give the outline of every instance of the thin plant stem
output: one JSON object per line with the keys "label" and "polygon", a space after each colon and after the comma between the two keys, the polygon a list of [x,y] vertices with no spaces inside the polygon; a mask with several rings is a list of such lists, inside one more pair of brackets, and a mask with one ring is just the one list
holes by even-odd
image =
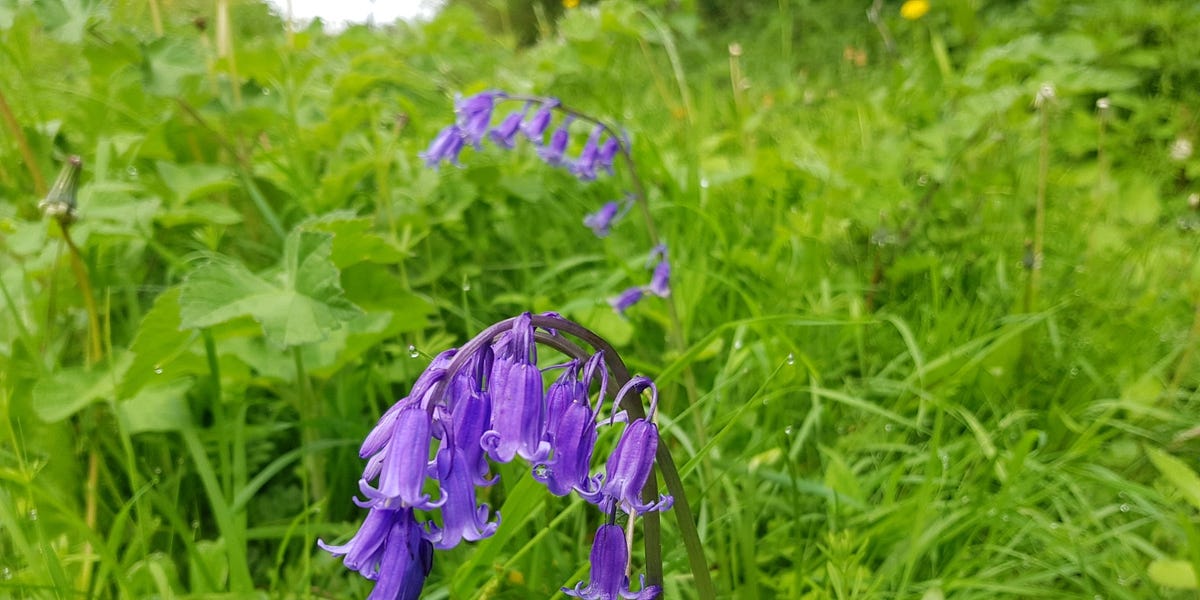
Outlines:
{"label": "thin plant stem", "polygon": [[161,11],[159,4],[159,0],[148,0],[150,10],[153,29],[157,37],[162,37],[164,33]]}
{"label": "thin plant stem", "polygon": [[1025,309],[1027,313],[1036,310],[1038,305],[1037,299],[1044,260],[1044,246],[1046,211],[1046,196],[1049,162],[1049,99],[1038,104],[1040,127],[1040,138],[1038,164],[1038,175],[1035,205],[1035,217],[1033,237],[1031,249],[1032,254]]}
{"label": "thin plant stem", "polygon": [[41,171],[40,167],[25,135],[14,115],[4,93],[0,89],[0,117],[3,117],[6,126],[16,143],[33,182],[35,194],[39,197],[44,197],[48,190],[45,178]]}
{"label": "thin plant stem", "polygon": [[[297,407],[302,423],[302,439],[305,446],[318,442],[317,428],[320,419],[319,406],[315,399],[311,381],[308,376],[304,364],[301,346],[293,346],[292,351],[293,359],[299,391]],[[305,468],[310,478],[310,498],[315,502],[320,502],[325,496],[326,491],[324,469],[324,464],[319,455],[315,454],[309,454],[305,456]]]}

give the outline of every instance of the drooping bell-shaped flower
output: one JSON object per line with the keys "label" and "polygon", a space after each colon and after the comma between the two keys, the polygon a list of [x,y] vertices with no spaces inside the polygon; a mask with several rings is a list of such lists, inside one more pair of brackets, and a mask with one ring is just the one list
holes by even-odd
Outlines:
{"label": "drooping bell-shaped flower", "polygon": [[491,396],[492,410],[491,429],[482,435],[481,444],[492,460],[503,463],[510,462],[517,455],[532,461],[542,459],[546,450],[541,443],[541,434],[544,429],[545,409],[544,394],[541,373],[536,364],[536,347],[534,343],[534,330],[529,312],[515,320],[513,327],[498,344],[488,389]]}
{"label": "drooping bell-shaped flower", "polygon": [[344,556],[343,562],[349,568],[358,572],[368,579],[378,581],[368,599],[417,600],[432,565],[432,544],[424,538],[424,534],[411,509],[371,509],[359,530],[347,543],[334,546],[318,539],[318,546],[336,556]]}
{"label": "drooping bell-shaped flower", "polygon": [[572,173],[581,180],[586,181],[590,181],[596,179],[596,171],[598,164],[600,146],[599,141],[601,135],[604,131],[603,126],[597,125],[592,131],[584,145],[579,156],[570,166]]}
{"label": "drooping bell-shaped flower", "polygon": [[495,483],[495,478],[488,478],[488,466],[480,440],[491,425],[491,404],[490,393],[482,388],[482,382],[487,378],[492,366],[493,358],[491,348],[485,346],[471,359],[473,363],[455,376],[447,393],[447,407],[450,413],[450,429],[454,432],[453,441],[455,447],[463,456],[463,461],[472,472],[474,485],[485,486]]}
{"label": "drooping bell-shaped flower", "polygon": [[663,495],[655,502],[643,502],[641,498],[642,491],[651,473],[659,440],[657,425],[652,420],[657,401],[657,391],[653,383],[646,377],[633,377],[617,394],[617,403],[630,394],[639,395],[643,390],[651,389],[652,399],[647,418],[636,419],[628,424],[606,464],[604,481],[599,490],[592,494],[584,494],[585,499],[599,506],[602,511],[607,513],[617,508],[631,514],[668,509],[674,501],[670,496]]}
{"label": "drooping bell-shaped flower", "polygon": [[537,112],[531,117],[521,124],[521,131],[530,141],[539,146],[543,144],[544,140],[544,133],[548,127],[552,119],[554,111],[559,104],[559,100],[551,98],[540,106]]}
{"label": "drooping bell-shaped flower", "polygon": [[454,548],[461,540],[475,541],[491,536],[499,525],[499,513],[495,522],[489,522],[490,509],[487,504],[477,505],[475,483],[476,471],[468,461],[468,457],[454,443],[455,431],[447,431],[448,440],[444,440],[436,458],[436,476],[441,485],[445,501],[441,507],[443,524],[435,541],[435,548],[440,549]]}
{"label": "drooping bell-shaped flower", "polygon": [[[443,378],[447,367],[458,351],[454,347],[438,354],[415,382],[408,396],[398,401],[384,413],[376,425],[368,434],[360,448],[360,458],[367,458],[379,453],[391,438],[397,415],[401,409],[414,402],[419,403],[425,400],[433,385]],[[368,481],[374,477],[367,477]]]}
{"label": "drooping bell-shaped flower", "polygon": [[548,145],[540,146],[537,150],[538,155],[549,165],[554,166],[567,166],[569,161],[565,157],[566,148],[569,142],[569,127],[573,119],[568,115],[559,126],[551,135],[551,139]]}
{"label": "drooping bell-shaped flower", "polygon": [[516,143],[516,137],[519,132],[524,119],[528,110],[528,104],[524,109],[511,113],[502,120],[500,124],[493,128],[488,133],[488,137],[499,146],[508,149],[514,148]]}
{"label": "drooping bell-shaped flower", "polygon": [[458,158],[464,146],[464,132],[456,125],[449,125],[441,130],[431,143],[427,150],[418,154],[425,162],[427,167],[436,169],[442,161],[448,162],[457,166],[463,166],[459,163]]}
{"label": "drooping bell-shaped flower", "polygon": [[592,230],[597,237],[605,237],[610,233],[612,225],[620,209],[620,204],[616,201],[610,201],[602,206],[599,210],[586,216],[583,221],[583,224]]}
{"label": "drooping bell-shaped flower", "polygon": [[668,297],[670,294],[670,264],[664,252],[663,256],[656,265],[648,288],[650,292],[660,297]]}
{"label": "drooping bell-shaped flower", "polygon": [[596,160],[596,164],[610,175],[614,175],[613,165],[615,157],[620,149],[620,143],[616,137],[608,137],[600,147]]}
{"label": "drooping bell-shaped flower", "polygon": [[366,480],[360,481],[360,489],[373,506],[384,508],[415,507],[426,510],[440,506],[445,499],[434,502],[423,491],[431,439],[432,422],[428,411],[419,403],[407,403],[397,414],[392,436],[383,452],[381,470],[378,477],[378,487],[372,487]]}
{"label": "drooping bell-shaped flower", "polygon": [[596,493],[600,477],[589,477],[589,470],[597,435],[596,416],[603,401],[606,388],[606,374],[602,379],[599,399],[594,407],[589,400],[590,383],[598,367],[603,374],[603,353],[597,353],[586,364],[582,381],[578,376],[578,362],[573,360],[547,393],[549,413],[547,420],[546,440],[550,443],[552,457],[548,462],[535,465],[533,472],[535,479],[543,483],[554,495],[565,496],[575,488],[583,494]]}
{"label": "drooping bell-shaped flower", "polygon": [[605,524],[600,527],[596,534],[590,554],[591,569],[589,583],[580,582],[573,588],[561,588],[566,595],[587,600],[617,600],[622,597],[631,600],[651,600],[659,596],[662,589],[658,586],[646,586],[642,577],[642,589],[637,592],[630,591],[627,572],[629,555],[623,530],[618,524]]}
{"label": "drooping bell-shaped flower", "polygon": [[640,286],[627,288],[617,296],[609,300],[610,304],[616,312],[623,314],[629,308],[641,300],[644,296],[644,289]]}
{"label": "drooping bell-shaped flower", "polygon": [[461,129],[465,140],[478,147],[484,137],[488,131],[496,98],[505,96],[502,92],[490,91],[485,91],[470,97],[460,99],[456,102],[455,111],[458,125]]}

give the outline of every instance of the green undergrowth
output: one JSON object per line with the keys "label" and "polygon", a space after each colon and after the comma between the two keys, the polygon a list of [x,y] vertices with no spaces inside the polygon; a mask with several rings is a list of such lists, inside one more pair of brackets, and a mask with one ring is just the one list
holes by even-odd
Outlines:
{"label": "green undergrowth", "polygon": [[[366,597],[371,585],[314,544],[348,539],[363,515],[355,506],[361,438],[439,350],[462,343],[487,324],[523,311],[558,311],[609,338],[632,367],[662,386],[660,424],[681,468],[720,598],[1193,598],[1200,569],[1200,253],[1200,155],[1186,149],[1200,143],[1200,11],[1192,2],[936,1],[922,20],[907,21],[887,2],[874,24],[857,3],[751,2],[729,14],[705,2],[587,3],[541,25],[540,42],[519,47],[506,19],[481,18],[457,3],[428,23],[325,33],[316,25],[288,32],[277,15],[255,2],[0,1],[0,485],[0,596],[22,598],[135,597]],[[452,117],[453,96],[491,89],[551,96],[621,124],[630,135],[653,215],[670,249],[683,346],[672,345],[668,305],[650,298],[618,317],[606,299],[643,280],[649,237],[633,213],[601,240],[581,225],[582,217],[628,189],[624,173],[586,185],[537,161],[531,148],[465,150],[462,168],[427,169],[416,155]],[[497,537],[437,554],[426,598],[548,598],[585,575],[595,512],[545,493],[520,466],[507,465],[485,499],[504,515]],[[71,246],[37,206],[68,154],[85,161]],[[664,520],[665,598],[695,597],[684,549],[670,518]]]}

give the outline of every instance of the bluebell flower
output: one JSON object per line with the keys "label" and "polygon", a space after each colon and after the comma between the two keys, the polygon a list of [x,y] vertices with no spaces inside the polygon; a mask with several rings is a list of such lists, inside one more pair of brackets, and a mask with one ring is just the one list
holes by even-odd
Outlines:
{"label": "bluebell flower", "polygon": [[[550,461],[536,465],[533,472],[535,479],[545,484],[551,493],[557,496],[565,496],[573,490],[579,490],[581,494],[596,493],[600,477],[589,477],[589,470],[597,435],[596,417],[605,394],[607,379],[603,366],[603,353],[596,353],[583,368],[583,379],[579,378],[579,365],[577,360],[571,360],[563,374],[550,387],[546,395],[549,407],[546,436],[553,455]],[[589,393],[590,385],[598,367],[602,374],[601,387],[596,405],[591,405]]]}
{"label": "bluebell flower", "polygon": [[599,141],[601,135],[604,131],[604,127],[598,124],[592,131],[584,145],[579,156],[571,165],[571,172],[581,180],[588,181],[596,179],[596,169],[598,165],[598,161],[600,148]]}
{"label": "bluebell flower", "polygon": [[495,522],[489,522],[490,507],[486,504],[476,505],[476,482],[477,470],[470,462],[467,454],[458,448],[455,431],[449,429],[436,458],[436,476],[442,487],[444,500],[441,509],[443,526],[435,529],[435,548],[440,549],[454,548],[461,540],[475,541],[491,536],[499,525],[499,513]]}
{"label": "bluebell flower", "polygon": [[456,101],[455,111],[457,119],[457,124],[462,131],[464,139],[478,147],[484,137],[488,131],[496,99],[504,96],[502,92],[486,91],[467,98],[461,98]]}
{"label": "bluebell flower", "polygon": [[605,237],[610,233],[612,225],[620,209],[620,204],[616,201],[610,201],[602,206],[599,210],[586,216],[583,221],[583,224],[591,229],[597,237]]}
{"label": "bluebell flower", "polygon": [[613,137],[609,137],[601,146],[597,155],[596,164],[611,175],[614,175],[613,165],[614,159],[621,146],[617,138]]}
{"label": "bluebell flower", "polygon": [[521,124],[521,131],[530,141],[539,146],[544,143],[544,132],[548,127],[552,119],[554,111],[559,105],[558,99],[550,99],[542,104],[538,111],[530,118]]}
{"label": "bluebell flower", "polygon": [[552,134],[550,144],[538,147],[537,152],[544,162],[552,166],[569,166],[569,160],[565,158],[565,151],[569,141],[569,127],[572,119],[569,115]]}
{"label": "bluebell flower", "polygon": [[511,149],[515,147],[516,141],[516,136],[519,132],[524,119],[528,111],[528,104],[524,109],[511,113],[498,125],[490,130],[488,134],[489,138],[498,145],[507,149]]}
{"label": "bluebell flower", "polygon": [[670,264],[664,253],[663,257],[659,261],[656,265],[648,289],[650,292],[660,297],[668,297],[670,294],[669,279],[670,281]]}
{"label": "bluebell flower", "polygon": [[459,166],[458,158],[464,146],[464,132],[456,125],[449,125],[441,130],[431,143],[427,150],[418,155],[425,161],[427,167],[436,168],[444,161]]}
{"label": "bluebell flower", "polygon": [[609,302],[616,311],[622,314],[629,308],[642,299],[644,295],[644,291],[642,287],[638,286],[629,288],[620,293],[617,297],[610,299]]}
{"label": "bluebell flower", "polygon": [[646,418],[637,419],[628,424],[606,464],[603,484],[597,492],[583,495],[590,503],[597,504],[605,514],[617,508],[631,514],[639,514],[651,511],[666,510],[673,504],[673,498],[663,495],[655,502],[644,503],[641,498],[642,490],[651,473],[659,440],[657,425],[652,420],[657,402],[657,390],[652,381],[641,376],[630,379],[617,394],[617,405],[629,394],[638,395],[648,388],[652,393],[651,405]]}
{"label": "bluebell flower", "polygon": [[515,321],[512,329],[498,342],[488,388],[492,403],[492,428],[483,434],[480,442],[492,460],[503,463],[511,462],[516,454],[530,461],[541,459],[546,453],[540,441],[545,417],[544,394],[541,372],[536,365],[536,346],[534,342],[534,332],[529,313],[525,313]]}
{"label": "bluebell flower", "polygon": [[472,472],[474,484],[480,486],[491,485],[497,479],[488,477],[488,464],[479,440],[491,425],[491,398],[489,393],[481,387],[490,374],[493,358],[491,348],[486,346],[472,358],[474,364],[456,375],[447,394],[447,405],[450,412],[450,427],[454,433],[453,438],[454,447],[463,455],[463,461]]}
{"label": "bluebell flower", "polygon": [[377,582],[368,599],[417,600],[432,565],[432,543],[427,540],[411,509],[372,509],[354,536],[346,544],[334,546],[318,539],[318,546],[336,556],[343,556],[344,565]]}
{"label": "bluebell flower", "polygon": [[587,600],[616,600],[623,598],[634,600],[651,600],[659,596],[662,589],[658,586],[646,586],[642,576],[642,591],[632,592],[629,588],[629,579],[627,573],[629,554],[623,530],[618,524],[605,524],[600,527],[595,536],[590,556],[591,569],[590,580],[585,587],[582,581],[573,588],[561,588],[566,595]]}
{"label": "bluebell flower", "polygon": [[371,487],[366,479],[360,481],[360,489],[372,506],[382,508],[414,507],[426,510],[440,506],[445,501],[444,497],[437,501],[431,501],[429,494],[422,494],[427,471],[427,467],[431,438],[432,421],[428,410],[419,402],[408,402],[396,415],[391,438],[381,452],[383,456],[377,488]]}

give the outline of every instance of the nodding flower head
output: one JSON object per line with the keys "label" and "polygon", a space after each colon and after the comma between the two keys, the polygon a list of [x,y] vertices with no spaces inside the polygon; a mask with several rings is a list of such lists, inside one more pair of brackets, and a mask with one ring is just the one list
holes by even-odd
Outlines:
{"label": "nodding flower head", "polygon": [[[438,354],[414,383],[411,392],[386,411],[364,441],[359,454],[368,461],[358,485],[366,500],[353,500],[368,511],[356,535],[340,546],[318,541],[320,547],[343,559],[345,565],[377,583],[369,598],[416,600],[431,568],[433,552],[492,536],[500,525],[500,514],[480,500],[480,488],[493,484],[499,476],[489,476],[489,459],[504,463],[520,457],[532,464],[534,478],[558,496],[576,493],[608,514],[611,524],[601,528],[593,545],[591,582],[567,591],[569,595],[593,599],[654,598],[660,591],[653,585],[631,593],[625,576],[629,552],[621,528],[611,523],[619,509],[633,515],[669,508],[672,499],[666,495],[649,504],[638,497],[650,477],[658,443],[658,429],[652,422],[658,395],[649,379],[636,376],[620,388],[609,423],[629,421],[628,410],[617,412],[622,401],[629,410],[648,388],[652,393],[647,417],[627,424],[605,466],[604,474],[592,474],[592,463],[610,376],[602,339],[556,314],[524,314],[491,326],[464,345]],[[546,369],[565,369],[544,393],[536,346],[540,341],[572,357],[568,363]],[[589,356],[566,336],[587,341],[596,351]],[[592,398],[593,383],[598,381],[598,394]],[[438,491],[436,501],[425,491]]]}
{"label": "nodding flower head", "polygon": [[511,149],[515,147],[517,135],[528,111],[528,104],[524,109],[511,113],[497,126],[489,131],[488,136],[498,145],[507,149]]}
{"label": "nodding flower head", "polygon": [[617,296],[609,300],[610,304],[616,312],[623,314],[629,308],[641,300],[644,296],[644,289],[640,286],[627,288]]}
{"label": "nodding flower head", "polygon": [[319,540],[318,546],[336,556],[344,556],[343,562],[349,568],[358,572],[368,579],[378,581],[368,599],[417,600],[433,562],[433,547],[424,534],[411,509],[371,509],[358,532],[346,544],[334,546]]}
{"label": "nodding flower head", "polygon": [[635,420],[628,424],[606,465],[603,485],[596,493],[583,495],[588,501],[598,505],[603,512],[610,512],[616,508],[634,514],[667,509],[672,505],[672,497],[663,495],[656,502],[643,502],[641,498],[642,490],[652,470],[659,438],[657,425],[652,421],[657,402],[657,389],[649,379],[644,377],[634,377],[617,393],[617,404],[628,397],[636,399],[644,390],[649,389],[653,395],[647,418]]}
{"label": "nodding flower head", "polygon": [[588,181],[596,179],[596,170],[599,165],[600,137],[604,130],[603,126],[597,125],[590,134],[579,156],[570,166],[571,172],[581,180]]}
{"label": "nodding flower head", "polygon": [[659,244],[652,253],[652,257],[657,254],[659,260],[655,266],[648,290],[652,293],[660,297],[666,297],[670,295],[670,276],[671,270],[668,258],[667,248],[665,244]]}
{"label": "nodding flower head", "polygon": [[498,98],[504,97],[504,93],[493,91],[486,91],[470,97],[458,99],[455,108],[457,124],[463,132],[466,141],[478,146],[488,131],[495,103]]}
{"label": "nodding flower head", "polygon": [[516,454],[528,460],[540,460],[544,453],[541,442],[541,435],[544,428],[545,411],[541,373],[536,364],[536,347],[534,343],[534,330],[529,312],[515,320],[513,327],[497,344],[490,382],[488,386],[492,403],[492,429],[482,434],[481,443],[491,459],[503,463],[511,462]]}
{"label": "nodding flower head", "polygon": [[448,162],[457,166],[461,166],[458,160],[460,153],[464,146],[464,132],[456,125],[451,125],[442,129],[432,142],[427,150],[418,155],[425,161],[427,167],[436,168],[443,162]]}
{"label": "nodding flower head", "polygon": [[538,111],[530,118],[522,123],[520,127],[522,133],[532,142],[537,145],[541,145],[544,141],[544,133],[548,127],[553,117],[554,111],[559,105],[558,100],[552,98],[544,101]]}
{"label": "nodding flower head", "polygon": [[570,166],[570,161],[565,156],[565,151],[569,141],[569,127],[572,120],[569,115],[552,134],[550,143],[539,147],[537,151],[539,156],[543,161],[552,166]]}
{"label": "nodding flower head", "polygon": [[612,225],[620,210],[620,204],[616,201],[610,201],[602,206],[599,210],[586,216],[583,221],[584,225],[590,228],[597,237],[605,237],[610,233]]}
{"label": "nodding flower head", "polygon": [[[552,450],[553,455],[550,461],[535,466],[533,473],[535,478],[545,484],[554,495],[565,496],[575,489],[584,494],[596,493],[600,477],[589,478],[589,469],[597,435],[596,417],[605,394],[607,379],[603,366],[603,353],[596,353],[583,368],[583,379],[579,378],[579,365],[577,360],[572,360],[557,381],[553,383],[547,393],[549,409],[545,438]],[[589,398],[590,383],[598,367],[602,375],[599,400],[594,407]]]}
{"label": "nodding flower head", "polygon": [[566,595],[587,600],[615,600],[622,598],[633,600],[651,600],[659,596],[662,589],[658,586],[646,586],[642,577],[642,589],[638,592],[631,592],[629,588],[629,579],[626,573],[629,560],[629,553],[622,528],[615,524],[605,524],[600,527],[595,536],[590,556],[591,569],[590,580],[586,586],[582,581],[573,588],[561,588]]}

